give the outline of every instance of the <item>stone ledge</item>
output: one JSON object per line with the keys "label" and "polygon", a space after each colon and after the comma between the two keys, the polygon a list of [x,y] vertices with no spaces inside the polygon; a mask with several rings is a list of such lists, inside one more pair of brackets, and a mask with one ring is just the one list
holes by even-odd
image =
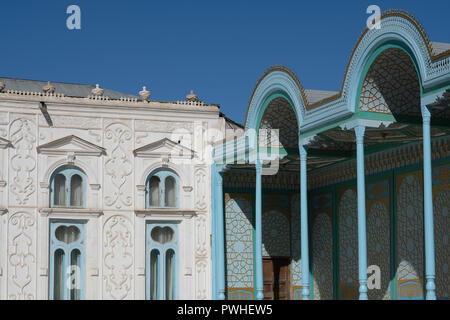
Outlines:
{"label": "stone ledge", "polygon": [[40,208],[39,211],[42,216],[46,216],[58,214],[61,215],[68,215],[87,216],[91,216],[98,217],[104,214],[102,210],[95,209],[75,208],[62,208],[54,207],[52,208]]}
{"label": "stone ledge", "polygon": [[192,210],[174,209],[154,208],[156,209],[149,209],[135,210],[135,212],[136,216],[141,217],[148,217],[152,216],[157,217],[172,217],[176,218],[185,217],[191,218],[197,215],[196,211]]}

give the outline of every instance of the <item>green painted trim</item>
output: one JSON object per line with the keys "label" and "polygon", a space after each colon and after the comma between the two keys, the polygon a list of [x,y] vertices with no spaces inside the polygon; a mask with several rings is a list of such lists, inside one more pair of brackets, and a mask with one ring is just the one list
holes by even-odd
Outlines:
{"label": "green painted trim", "polygon": [[395,122],[393,123],[397,122],[397,119],[391,114],[387,114],[374,112],[366,111],[359,111],[358,110],[357,115],[359,119],[372,120],[386,121]]}
{"label": "green painted trim", "polygon": [[359,119],[357,115],[355,114],[354,114],[350,116],[343,118],[337,121],[333,121],[333,122],[326,125],[321,126],[314,129],[302,132],[300,127],[300,129],[299,139],[304,139],[321,133],[338,127],[350,121],[357,119]]}
{"label": "green painted trim", "polygon": [[430,88],[424,89],[421,98],[426,97],[434,94],[440,92],[438,91],[442,91],[450,89],[450,79],[448,82],[447,80],[444,84],[440,84],[436,86]]}

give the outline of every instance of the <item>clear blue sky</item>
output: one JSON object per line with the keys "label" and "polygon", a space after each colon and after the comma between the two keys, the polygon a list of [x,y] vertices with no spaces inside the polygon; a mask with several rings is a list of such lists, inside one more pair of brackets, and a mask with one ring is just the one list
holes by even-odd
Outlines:
{"label": "clear blue sky", "polygon": [[[366,8],[371,4],[379,5],[383,11],[390,8],[406,9],[418,17],[432,41],[450,42],[450,1],[444,0],[367,1],[363,0],[340,1],[258,0],[209,0],[181,1],[170,0],[126,1],[62,0],[44,1],[2,0],[0,8],[0,76],[30,79],[94,84],[98,83],[103,87],[135,95],[146,84],[154,99],[168,101],[182,100],[192,88],[204,102],[220,104],[224,113],[236,121],[243,123],[251,92],[257,80],[270,65],[284,64],[294,70],[306,89],[339,90],[349,56],[360,34],[364,29],[367,17]],[[71,4],[80,5],[82,15],[82,30],[70,32],[66,27],[66,8]]]}

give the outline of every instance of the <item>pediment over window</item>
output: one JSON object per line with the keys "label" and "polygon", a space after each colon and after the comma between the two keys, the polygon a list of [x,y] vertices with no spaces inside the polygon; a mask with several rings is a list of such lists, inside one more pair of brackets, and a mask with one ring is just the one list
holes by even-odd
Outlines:
{"label": "pediment over window", "polygon": [[149,144],[139,148],[134,151],[135,156],[139,157],[158,158],[164,157],[175,158],[193,158],[195,153],[194,151],[186,147],[167,138],[165,138]]}
{"label": "pediment over window", "polygon": [[73,135],[70,135],[42,145],[37,147],[38,153],[45,154],[58,155],[73,154],[76,156],[99,156],[105,153],[105,149],[90,142]]}
{"label": "pediment over window", "polygon": [[10,141],[2,138],[0,138],[0,149],[4,149],[8,148],[11,144]]}

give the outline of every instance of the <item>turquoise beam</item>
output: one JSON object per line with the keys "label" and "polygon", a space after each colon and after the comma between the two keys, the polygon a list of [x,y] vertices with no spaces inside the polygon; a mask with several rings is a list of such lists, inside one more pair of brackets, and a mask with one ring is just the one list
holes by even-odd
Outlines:
{"label": "turquoise beam", "polygon": [[301,215],[301,219],[300,224],[301,228],[300,232],[301,236],[301,253],[302,275],[302,296],[303,300],[309,300],[310,296],[309,257],[308,230],[308,218],[307,195],[307,150],[305,146],[301,145],[299,146],[300,158],[300,187]]}
{"label": "turquoise beam", "polygon": [[262,252],[262,178],[261,174],[262,168],[262,164],[258,158],[256,165],[256,175],[255,206],[255,213],[256,217],[255,226],[255,252],[256,282],[256,300],[264,300],[263,283],[263,275]]}
{"label": "turquoise beam", "polygon": [[225,256],[224,223],[224,217],[223,194],[223,179],[222,172],[223,168],[216,165],[216,172],[215,176],[216,188],[216,201],[215,205],[217,212],[216,218],[217,232],[217,249],[216,247],[217,255],[217,280],[218,294],[217,298],[220,300],[225,300]]}
{"label": "turquoise beam", "polygon": [[430,112],[426,106],[422,106],[423,132],[423,158],[424,196],[424,222],[425,244],[425,267],[426,289],[426,300],[436,300],[435,287],[435,265],[434,234],[433,211],[432,184],[432,174],[431,151],[431,145],[430,126],[431,116]]}
{"label": "turquoise beam", "polygon": [[367,266],[366,219],[365,189],[364,155],[364,139],[365,127],[358,124],[355,129],[357,148],[357,185],[358,207],[358,250],[359,272],[359,300],[368,300],[367,290]]}

